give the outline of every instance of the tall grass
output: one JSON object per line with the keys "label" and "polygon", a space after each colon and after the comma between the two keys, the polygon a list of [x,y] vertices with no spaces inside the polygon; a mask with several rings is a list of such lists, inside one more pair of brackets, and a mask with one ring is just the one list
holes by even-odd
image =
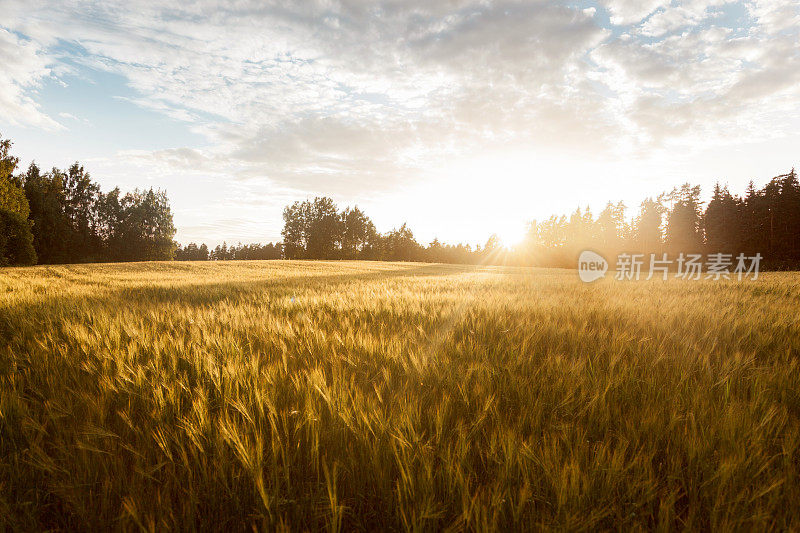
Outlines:
{"label": "tall grass", "polygon": [[55,529],[227,530],[276,529],[382,530],[635,529],[800,529],[800,275],[772,272],[753,282],[581,282],[569,271],[376,263],[240,262],[234,263],[163,263],[6,269],[0,272],[0,527],[28,530]]}

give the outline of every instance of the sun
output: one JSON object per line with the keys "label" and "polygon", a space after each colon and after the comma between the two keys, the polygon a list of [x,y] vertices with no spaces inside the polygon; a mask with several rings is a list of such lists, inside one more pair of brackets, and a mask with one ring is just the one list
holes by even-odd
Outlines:
{"label": "sun", "polygon": [[517,224],[508,224],[506,227],[498,228],[497,235],[503,245],[507,248],[512,248],[520,244],[524,240],[526,232],[525,226],[522,222]]}

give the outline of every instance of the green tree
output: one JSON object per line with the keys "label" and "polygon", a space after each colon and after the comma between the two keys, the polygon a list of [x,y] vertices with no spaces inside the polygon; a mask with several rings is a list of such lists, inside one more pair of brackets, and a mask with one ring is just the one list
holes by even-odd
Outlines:
{"label": "green tree", "polygon": [[164,191],[154,191],[152,188],[146,191],[137,189],[123,196],[120,202],[120,219],[114,232],[115,238],[121,240],[121,259],[125,261],[142,261],[169,260],[173,258],[174,251],[173,238],[176,232],[167,196]]}
{"label": "green tree", "polygon": [[70,233],[69,248],[72,262],[84,262],[98,260],[101,252],[101,244],[98,232],[98,202],[100,194],[100,186],[91,180],[90,176],[77,161],[66,171],[63,183],[64,190],[63,199],[63,209],[70,226]]}
{"label": "green tree", "polygon": [[123,208],[121,202],[121,193],[119,188],[115,188],[107,193],[99,195],[97,205],[97,233],[100,238],[103,258],[110,261],[121,261],[125,255],[125,244],[122,233],[122,225],[124,218]]}
{"label": "green tree", "polygon": [[308,230],[311,207],[310,202],[306,201],[302,202],[296,201],[291,205],[286,207],[283,212],[284,226],[282,233],[285,255],[287,259],[300,259],[304,258],[306,254]]}
{"label": "green tree", "polygon": [[23,185],[26,197],[29,203],[35,250],[41,263],[50,264],[71,262],[73,258],[69,248],[72,238],[72,233],[69,221],[64,211],[65,200],[64,193],[64,186],[65,174],[55,168],[50,172],[43,174],[35,163],[31,163],[23,178]]}
{"label": "green tree", "polygon": [[400,228],[390,231],[386,238],[386,253],[387,259],[394,261],[416,261],[421,260],[422,254],[422,248],[416,240],[410,228],[404,223]]}
{"label": "green tree", "polygon": [[0,208],[0,266],[15,265],[31,265],[36,263],[36,256],[33,244],[33,238],[28,221],[19,214],[6,209]]}
{"label": "green tree", "polygon": [[12,156],[10,152],[12,144],[10,140],[6,140],[0,137],[0,209],[4,209],[20,215],[23,219],[27,219],[29,215],[29,205],[20,181],[15,175],[19,160],[17,157]]}
{"label": "green tree", "polygon": [[347,208],[342,214],[343,229],[342,234],[342,258],[353,259],[363,257],[369,253],[370,244],[374,242],[376,231],[374,225],[367,215],[365,214],[357,207],[351,208]]}
{"label": "green tree", "polygon": [[[285,256],[291,259],[307,258],[312,259],[332,259],[339,258],[342,254],[342,247],[346,223],[344,219],[345,214],[340,214],[334,201],[327,197],[315,197],[313,201],[296,202],[285,208],[283,213],[284,225],[282,232]],[[350,220],[354,223],[358,215],[352,215]],[[352,236],[356,239],[356,231],[354,226]]]}
{"label": "green tree", "polygon": [[20,178],[15,175],[19,160],[10,153],[12,142],[0,137],[0,266],[35,264],[36,256],[33,246],[33,236],[28,218],[30,214],[29,202],[26,197]]}
{"label": "green tree", "polygon": [[333,259],[337,258],[342,239],[344,225],[333,200],[327,197],[316,197],[311,205],[306,241],[308,257],[316,259]]}

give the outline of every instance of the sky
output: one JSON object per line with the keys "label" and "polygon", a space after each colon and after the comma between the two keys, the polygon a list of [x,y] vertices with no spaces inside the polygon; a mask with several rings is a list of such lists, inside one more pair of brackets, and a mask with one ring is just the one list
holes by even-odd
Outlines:
{"label": "sky", "polygon": [[547,1],[475,0],[318,0],[80,1],[0,0],[0,136],[11,139],[24,167],[34,159],[44,169],[80,161],[104,190],[154,187],[168,191],[180,242],[266,242],[279,240],[284,205],[326,194],[343,206],[359,205],[384,232],[408,222],[419,241],[482,243],[495,232],[510,245],[523,234],[527,222],[589,206],[596,215],[608,201],[624,201],[632,217],[641,201],[688,181],[709,192],[717,180],[741,194],[751,178],[758,185],[800,163],[800,1],[650,0]]}

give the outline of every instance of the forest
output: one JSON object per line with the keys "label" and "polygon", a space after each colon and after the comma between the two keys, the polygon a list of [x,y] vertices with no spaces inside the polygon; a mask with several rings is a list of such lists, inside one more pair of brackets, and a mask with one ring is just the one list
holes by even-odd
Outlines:
{"label": "forest", "polygon": [[610,258],[622,252],[650,254],[714,253],[762,255],[765,267],[776,270],[793,269],[800,267],[800,187],[796,173],[793,168],[789,173],[774,177],[759,190],[751,180],[744,196],[735,195],[725,186],[717,184],[707,205],[702,205],[700,188],[687,183],[655,198],[645,198],[633,220],[626,219],[626,206],[621,203],[610,203],[595,217],[589,208],[578,209],[569,216],[554,216],[542,221],[531,221],[524,241],[508,249],[495,235],[482,246],[443,244],[436,239],[426,246],[420,244],[406,224],[383,235],[377,232],[371,219],[357,207],[340,210],[331,198],[323,197],[294,203],[284,209],[283,257],[293,259],[356,259],[477,264],[498,264],[528,266],[574,267],[580,250],[593,249]]}
{"label": "forest", "polygon": [[105,194],[80,164],[76,163],[65,170],[56,168],[43,172],[35,163],[31,163],[25,172],[18,171],[19,159],[11,155],[11,141],[0,138],[0,226],[0,265],[60,264],[73,263],[164,260],[173,259],[175,228],[166,192],[153,190],[136,190],[123,194],[117,187]]}
{"label": "forest", "polygon": [[759,189],[752,180],[743,195],[737,195],[718,182],[707,205],[701,199],[701,188],[687,183],[641,202],[634,217],[626,217],[627,205],[609,202],[596,217],[589,208],[578,209],[573,213],[530,222],[524,241],[508,248],[494,235],[484,245],[446,244],[435,239],[426,246],[418,242],[408,224],[380,234],[367,214],[356,206],[340,209],[332,198],[322,197],[295,202],[284,209],[281,243],[206,246],[193,243],[182,246],[173,240],[176,231],[167,193],[152,189],[122,193],[117,187],[104,194],[81,164],[75,163],[65,170],[54,168],[44,173],[34,162],[24,172],[19,169],[19,159],[11,154],[12,142],[0,138],[0,265],[17,265],[168,260],[345,259],[561,267],[574,267],[577,254],[588,248],[610,257],[620,253],[729,253],[762,254],[764,267],[775,270],[800,268],[800,186],[795,170],[772,178]]}

